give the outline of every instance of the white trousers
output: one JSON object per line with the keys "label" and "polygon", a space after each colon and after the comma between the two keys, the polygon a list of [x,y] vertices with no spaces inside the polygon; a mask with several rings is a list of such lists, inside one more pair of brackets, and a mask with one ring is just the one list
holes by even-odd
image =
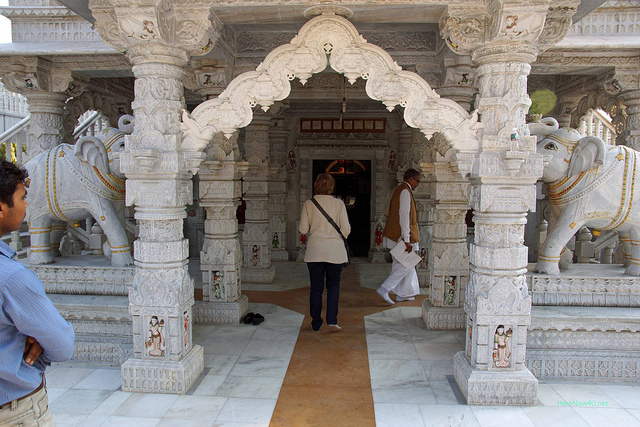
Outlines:
{"label": "white trousers", "polygon": [[414,296],[419,294],[419,284],[417,274],[415,267],[410,269],[406,268],[392,256],[392,269],[388,278],[382,283],[381,287],[388,292],[392,292],[403,298]]}

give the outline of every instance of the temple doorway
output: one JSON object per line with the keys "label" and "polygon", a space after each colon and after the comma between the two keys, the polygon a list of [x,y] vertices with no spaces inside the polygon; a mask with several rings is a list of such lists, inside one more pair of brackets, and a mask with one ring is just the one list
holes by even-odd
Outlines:
{"label": "temple doorway", "polygon": [[348,238],[349,245],[355,257],[367,257],[370,248],[371,216],[371,160],[365,160],[326,159],[328,160],[313,160],[313,183],[319,173],[330,173],[336,181],[335,195],[344,201],[351,226],[351,232]]}

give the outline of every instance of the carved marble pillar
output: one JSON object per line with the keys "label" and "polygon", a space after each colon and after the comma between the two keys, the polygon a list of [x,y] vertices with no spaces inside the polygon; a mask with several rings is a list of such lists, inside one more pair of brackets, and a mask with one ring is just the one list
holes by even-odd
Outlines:
{"label": "carved marble pillar", "polygon": [[[430,275],[430,266],[428,263],[428,254],[431,247],[433,219],[432,211],[433,205],[432,188],[428,185],[419,185],[414,193],[414,197],[418,214],[419,241],[420,253],[423,261],[416,266],[420,287],[428,289],[430,285],[429,279]],[[419,171],[425,178],[429,171],[426,164],[431,162],[431,156],[428,148],[430,145],[424,135],[416,129],[412,129],[410,147],[408,151],[408,160],[406,168],[399,170],[397,176],[398,182],[402,182],[404,172],[409,168],[413,168]]]}
{"label": "carved marble pillar", "polygon": [[640,89],[630,90],[621,93],[620,96],[624,99],[624,103],[626,107],[627,116],[626,123],[626,127],[621,135],[624,145],[628,146],[636,150],[640,151]]}
{"label": "carved marble pillar", "polygon": [[476,75],[476,71],[471,62],[471,58],[467,55],[461,56],[449,51],[445,54],[444,61],[444,65],[446,68],[445,80],[442,86],[438,87],[436,90],[438,94],[446,98],[454,100],[464,107],[467,111],[471,111],[474,98],[477,92]]}
{"label": "carved marble pillar", "polygon": [[582,93],[577,93],[575,94],[562,96],[558,103],[559,107],[557,112],[554,116],[558,122],[560,128],[567,127],[571,127],[572,115],[579,103],[583,95]]}
{"label": "carved marble pillar", "polygon": [[253,283],[271,283],[275,276],[275,268],[271,262],[271,234],[269,220],[269,177],[270,173],[269,162],[269,126],[270,116],[261,112],[256,112],[250,125],[246,127],[245,140],[245,157],[249,164],[247,172],[244,177],[245,197],[247,205],[245,226],[243,234],[244,260],[242,274],[243,281]]}
{"label": "carved marble pillar", "polygon": [[[386,263],[385,254],[389,251],[382,245],[382,233],[385,218],[383,212],[387,200],[390,194],[387,183],[387,176],[386,170],[390,169],[387,163],[391,162],[390,157],[385,151],[377,150],[376,155],[375,164],[373,168],[374,176],[373,186],[374,210],[372,217],[375,220],[371,222],[370,237],[370,248],[368,257],[371,263]],[[389,174],[396,175],[395,170],[390,170]]]}
{"label": "carved marble pillar", "polygon": [[[435,154],[436,162],[423,164],[423,169],[427,169],[431,172],[428,176],[432,179],[431,192],[434,198],[432,208],[434,218],[431,233],[431,241],[428,250],[428,282],[431,288],[430,299],[423,301],[423,318],[428,329],[463,329],[466,321],[463,304],[469,273],[469,259],[466,239],[467,231],[465,219],[468,208],[467,192],[468,188],[468,181],[452,170],[451,163],[441,155]],[[437,134],[434,140],[438,140],[442,137]]]}
{"label": "carved marble pillar", "polygon": [[104,41],[118,50],[126,51],[135,77],[135,99],[132,106],[136,120],[134,132],[125,139],[126,149],[121,155],[121,168],[126,176],[126,205],[133,205],[139,229],[139,237],[134,243],[135,266],[133,284],[129,291],[129,309],[132,320],[134,356],[121,365],[123,391],[143,392],[186,393],[203,370],[203,348],[192,343],[192,331],[194,296],[193,280],[188,273],[188,242],[183,236],[183,222],[186,215],[185,205],[193,200],[191,178],[204,158],[202,151],[209,141],[207,133],[201,132],[187,144],[183,140],[181,117],[184,107],[184,71],[191,54],[201,55],[210,51],[219,36],[212,24],[219,24],[206,6],[195,4],[180,4],[179,11],[167,3],[161,8],[139,8],[123,3],[106,1],[91,4],[95,25]]}
{"label": "carved marble pillar", "polygon": [[136,119],[134,132],[126,138],[126,149],[121,156],[122,169],[126,176],[126,204],[135,206],[135,215],[139,228],[139,237],[134,243],[135,267],[133,285],[129,292],[130,310],[133,327],[133,346],[134,356],[122,365],[123,391],[185,393],[203,370],[203,348],[192,344],[192,330],[194,295],[193,279],[187,273],[188,241],[183,238],[183,221],[186,216],[185,205],[193,200],[191,177],[204,157],[203,153],[182,151],[181,146],[180,115],[184,106],[182,81],[188,56],[185,50],[151,43],[131,47],[128,52],[136,79],[135,100],[132,105]]}
{"label": "carved marble pillar", "polygon": [[[309,199],[313,196],[313,189],[311,165],[312,159],[306,157],[300,156],[299,167],[299,203],[296,226],[296,232],[298,229],[301,212],[305,201]],[[297,231],[298,239],[297,243],[298,247],[298,255],[296,261],[303,262],[306,250],[306,235],[301,235]]]}
{"label": "carved marble pillar", "polygon": [[193,68],[193,74],[189,73],[188,84],[184,84],[187,88],[194,90],[206,100],[215,98],[225,90],[230,80],[231,70],[227,63],[223,61],[208,59],[195,59],[191,61]]}
{"label": "carved marble pillar", "polygon": [[[287,220],[287,246],[289,254],[289,259],[297,259],[298,255],[299,234],[297,229],[299,222],[300,210],[299,212],[300,203],[299,199],[300,195],[299,187],[300,183],[298,172],[298,161],[296,152],[291,148],[293,144],[289,143],[288,147],[286,171],[286,189],[288,197],[285,200],[285,204]],[[294,134],[293,138],[291,134],[296,131],[289,129],[289,141],[296,138]]]}
{"label": "carved marble pillar", "polygon": [[27,98],[31,119],[27,130],[26,153],[22,159],[23,163],[37,155],[65,141],[63,116],[66,101],[71,97],[81,95],[83,88],[83,83],[72,75],[71,71],[55,69],[54,64],[44,59],[37,57],[12,57],[9,62],[1,64],[0,71],[5,87],[9,90],[23,95]]}
{"label": "carved marble pillar", "polygon": [[535,210],[536,196],[535,183],[542,173],[543,159],[536,152],[536,137],[525,137],[525,117],[531,102],[527,94],[527,77],[537,54],[562,39],[571,25],[571,18],[579,2],[568,0],[553,4],[547,2],[524,4],[491,0],[481,7],[449,6],[440,23],[441,32],[449,47],[458,54],[469,54],[477,68],[479,92],[476,104],[483,126],[480,151],[474,158],[474,169],[471,173],[471,204],[474,210],[475,237],[470,249],[470,274],[464,303],[466,315],[466,351],[454,355],[454,376],[468,404],[501,405],[535,404],[537,380],[525,366],[527,328],[531,320],[531,301],[525,279],[528,261],[528,248],[523,244],[527,210]]}
{"label": "carved marble pillar", "polygon": [[29,110],[31,117],[27,131],[27,150],[25,156],[23,156],[23,162],[63,142],[64,138],[63,114],[65,102],[68,98],[68,95],[58,92],[34,91],[32,92],[24,93],[29,104]]}
{"label": "carved marble pillar", "polygon": [[[205,209],[206,217],[204,225],[205,237],[200,259],[203,284],[203,302],[197,302],[194,308],[196,322],[209,323],[238,323],[248,310],[248,298],[241,294],[242,251],[238,238],[238,226],[236,211],[241,197],[240,178],[247,170],[247,163],[234,160],[233,147],[229,147],[229,155],[213,156],[216,160],[204,161],[199,171],[200,183],[199,188],[201,204]],[[222,133],[217,133],[213,143],[219,147],[223,144],[236,147],[237,132],[228,142]]]}
{"label": "carved marble pillar", "polygon": [[269,220],[271,235],[271,257],[272,261],[286,261],[290,258],[287,249],[287,237],[286,228],[287,224],[286,211],[287,185],[287,173],[286,169],[287,159],[287,141],[289,132],[285,128],[285,124],[283,119],[278,118],[271,121],[271,125],[269,133],[269,156],[271,168],[271,172],[269,182]]}
{"label": "carved marble pillar", "polygon": [[[454,375],[469,403],[484,404],[534,404],[538,382],[524,365],[525,360],[527,327],[530,323],[531,301],[525,279],[528,260],[528,248],[523,244],[527,209],[535,210],[535,189],[536,173],[542,170],[542,159],[535,154],[535,137],[522,137],[513,144],[509,138],[514,129],[522,129],[525,115],[530,103],[526,91],[526,80],[534,54],[522,54],[520,61],[488,55],[477,57],[480,88],[478,105],[484,126],[478,176],[472,180],[475,233],[470,255],[470,276],[465,299],[467,336],[466,353],[458,353],[454,359]],[[508,347],[508,353],[501,350]]]}

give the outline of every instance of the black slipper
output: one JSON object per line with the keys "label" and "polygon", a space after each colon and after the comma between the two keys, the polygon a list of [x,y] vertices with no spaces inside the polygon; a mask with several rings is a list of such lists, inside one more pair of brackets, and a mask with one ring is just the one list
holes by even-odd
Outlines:
{"label": "black slipper", "polygon": [[243,321],[244,324],[251,324],[253,321],[254,323],[254,316],[255,316],[253,312],[249,312],[244,316]]}
{"label": "black slipper", "polygon": [[265,320],[264,316],[260,315],[261,314],[256,313],[253,318],[253,325],[258,325],[264,321]]}

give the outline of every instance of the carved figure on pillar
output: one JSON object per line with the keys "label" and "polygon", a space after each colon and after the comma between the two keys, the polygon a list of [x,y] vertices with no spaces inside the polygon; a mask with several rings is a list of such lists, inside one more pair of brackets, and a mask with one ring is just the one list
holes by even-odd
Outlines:
{"label": "carved figure on pillar", "polygon": [[383,232],[381,223],[379,223],[376,225],[375,234],[375,242],[376,246],[378,246],[382,245],[383,239],[382,230]]}
{"label": "carved figure on pillar", "polygon": [[165,324],[163,319],[159,321],[157,316],[152,316],[149,323],[149,338],[147,339],[146,346],[148,350],[148,355],[156,357],[160,357],[164,356],[165,341],[163,334],[163,329]]}
{"label": "carved figure on pillar", "polygon": [[493,356],[494,366],[498,368],[510,367],[511,345],[511,340],[513,333],[510,327],[505,333],[505,329],[504,325],[499,325],[496,329],[494,336],[494,345]]}

